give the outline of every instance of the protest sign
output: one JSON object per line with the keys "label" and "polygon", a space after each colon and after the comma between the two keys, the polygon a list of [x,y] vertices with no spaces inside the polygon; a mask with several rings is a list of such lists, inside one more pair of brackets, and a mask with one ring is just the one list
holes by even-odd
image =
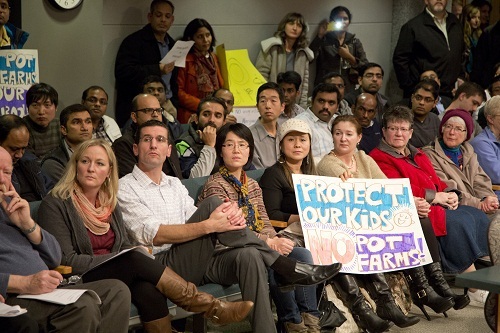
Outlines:
{"label": "protest sign", "polygon": [[344,183],[338,178],[293,174],[293,180],[306,247],[311,251],[315,263],[325,265],[340,261],[343,265],[341,272],[365,274],[398,270],[424,265],[432,262],[419,220],[408,179],[350,179]]}
{"label": "protest sign", "polygon": [[25,93],[33,84],[39,82],[38,54],[37,50],[26,50],[20,49],[10,50],[0,50],[0,114],[15,114],[22,117],[28,113],[25,101]]}
{"label": "protest sign", "polygon": [[244,49],[238,50],[226,50],[224,44],[220,44],[216,49],[221,71],[224,81],[224,87],[232,92],[234,97],[235,106],[252,107],[256,105],[256,99],[258,88],[263,84],[267,82],[264,78],[251,62],[248,54],[248,50]]}

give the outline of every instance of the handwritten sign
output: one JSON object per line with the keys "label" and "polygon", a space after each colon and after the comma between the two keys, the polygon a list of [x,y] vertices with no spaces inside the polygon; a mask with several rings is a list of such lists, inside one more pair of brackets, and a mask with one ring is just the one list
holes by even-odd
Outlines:
{"label": "handwritten sign", "polygon": [[22,117],[28,113],[25,101],[25,93],[33,84],[39,82],[38,55],[37,50],[21,50],[0,50],[0,114],[15,114]]}
{"label": "handwritten sign", "polygon": [[236,50],[226,50],[223,44],[216,47],[216,50],[219,61],[224,82],[224,87],[233,93],[235,101],[235,106],[242,106],[247,107],[256,105],[256,99],[258,88],[263,84],[267,82],[254,66],[250,60],[247,49]]}
{"label": "handwritten sign", "polygon": [[426,244],[417,213],[408,179],[353,179],[343,182],[338,178],[293,174],[293,179],[301,223],[307,248],[311,251],[315,263],[324,265],[339,262],[343,264],[342,272],[364,274],[399,270],[431,263],[432,259]]}
{"label": "handwritten sign", "polygon": [[232,113],[236,118],[238,122],[238,123],[242,123],[248,127],[249,127],[255,123],[260,116],[260,115],[257,108],[255,107],[234,107]]}
{"label": "handwritten sign", "polygon": [[160,62],[160,63],[164,64],[168,64],[174,62],[176,67],[180,67],[185,68],[185,63],[186,57],[189,51],[194,43],[194,41],[177,41],[169,52],[165,56]]}

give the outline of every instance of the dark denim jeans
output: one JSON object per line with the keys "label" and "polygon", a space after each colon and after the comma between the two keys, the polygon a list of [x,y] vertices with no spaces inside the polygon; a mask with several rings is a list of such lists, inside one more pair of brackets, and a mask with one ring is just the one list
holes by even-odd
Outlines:
{"label": "dark denim jeans", "polygon": [[[319,313],[317,307],[316,286],[306,287],[298,287],[293,291],[281,293],[279,289],[274,276],[274,272],[271,268],[269,271],[269,286],[271,296],[276,306],[279,324],[286,322],[300,323],[302,320],[300,313],[304,312],[309,313],[315,316],[319,317]],[[305,248],[299,247],[295,247],[288,256],[289,257],[301,262],[313,264],[313,259],[310,251]]]}

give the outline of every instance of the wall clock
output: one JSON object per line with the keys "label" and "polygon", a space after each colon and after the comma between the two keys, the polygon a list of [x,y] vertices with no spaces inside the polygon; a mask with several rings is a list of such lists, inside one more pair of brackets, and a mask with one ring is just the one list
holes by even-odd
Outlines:
{"label": "wall clock", "polygon": [[71,10],[76,8],[82,4],[84,0],[49,0],[49,3],[54,7],[60,10]]}

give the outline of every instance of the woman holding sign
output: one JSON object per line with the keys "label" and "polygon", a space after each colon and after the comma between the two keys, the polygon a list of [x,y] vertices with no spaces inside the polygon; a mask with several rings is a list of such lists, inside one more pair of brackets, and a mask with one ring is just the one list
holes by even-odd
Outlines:
{"label": "woman holding sign", "polygon": [[[284,233],[285,237],[290,236],[297,240],[297,244],[303,245],[303,237],[292,179],[292,174],[307,174],[312,175],[317,174],[311,150],[311,131],[307,123],[297,119],[291,119],[280,125],[278,138],[280,145],[281,154],[277,163],[266,170],[260,180],[266,209],[271,219],[287,221],[289,226]],[[352,313],[357,325],[362,329],[372,332],[384,332],[392,325],[391,321],[402,327],[407,327],[415,324],[420,320],[413,316],[405,316],[396,304],[383,274],[372,274],[367,277],[367,284],[374,296],[377,296],[377,315],[367,304],[365,298],[361,292],[354,276],[349,274],[339,274],[333,280],[334,284]]]}
{"label": "woman holding sign", "polygon": [[[243,124],[237,123],[235,124],[227,124],[219,130],[215,146],[220,166],[220,171],[209,178],[198,199],[198,203],[211,196],[217,196],[222,199],[228,198],[232,201],[236,201],[242,209],[246,217],[248,227],[255,232],[258,237],[266,241],[269,247],[286,256],[307,263],[313,263],[311,252],[304,248],[296,248],[290,239],[279,237],[270,223],[264,204],[261,190],[257,182],[247,176],[242,168],[251,162],[254,149],[254,143],[251,131]],[[279,324],[288,332],[320,332],[319,317],[315,287],[297,287],[295,291],[283,292],[279,291],[274,275],[270,272],[270,279],[269,283],[271,295],[276,305]]]}
{"label": "woman holding sign", "polygon": [[186,310],[196,312],[204,312],[205,316],[215,322],[221,324],[243,320],[252,307],[253,302],[241,302],[229,303],[221,301],[206,293],[198,292],[194,284],[187,282],[169,268],[136,250],[130,251],[110,260],[124,249],[131,248],[123,223],[120,209],[117,205],[118,177],[116,158],[108,143],[99,138],[82,143],[74,152],[67,166],[65,174],[50,193],[42,202],[39,211],[39,224],[55,236],[61,246],[63,254],[62,264],[71,265],[75,274],[87,272],[81,279],[86,282],[112,278],[122,280],[130,289],[133,303],[137,306],[145,332],[170,332],[170,320],[166,297]]}
{"label": "woman holding sign", "polygon": [[[431,205],[428,216],[438,240],[442,263],[445,270],[451,273],[458,273],[475,270],[474,263],[477,259],[488,255],[487,236],[489,221],[485,213],[474,207],[459,204],[462,197],[462,192],[450,187],[438,177],[428,157],[420,150],[408,143],[412,134],[413,116],[411,110],[403,106],[395,106],[385,113],[382,124],[383,139],[378,147],[369,154],[376,161],[383,172],[390,178],[409,178],[413,195],[425,198],[426,202]],[[415,270],[410,275],[413,288],[418,287],[415,291],[423,287],[421,273]],[[433,255],[435,263],[426,266],[426,270],[431,273],[430,277],[434,278],[437,274],[442,275],[437,258]],[[462,307],[455,297],[455,309]],[[421,205],[417,202],[417,208]]]}

